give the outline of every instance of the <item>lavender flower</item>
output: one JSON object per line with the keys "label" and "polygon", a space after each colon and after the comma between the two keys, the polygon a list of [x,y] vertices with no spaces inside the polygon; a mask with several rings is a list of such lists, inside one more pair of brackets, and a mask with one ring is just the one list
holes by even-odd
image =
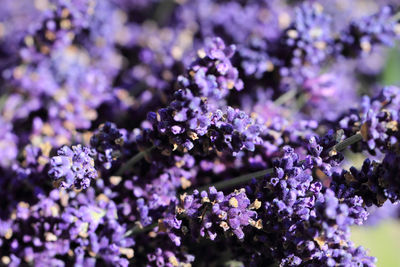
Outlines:
{"label": "lavender flower", "polygon": [[293,24],[286,30],[287,39],[286,39],[285,44],[292,49],[292,58],[290,63],[295,66],[303,64],[303,60],[312,64],[318,63],[324,60],[331,51],[329,50],[331,45],[332,39],[330,30],[331,26],[331,18],[323,12],[323,8],[319,3],[309,4],[306,3],[297,9],[295,11]]}
{"label": "lavender flower", "polygon": [[[86,193],[75,199],[69,200],[74,195],[57,189],[50,192],[48,197],[42,196],[40,200],[32,206],[25,202],[19,202],[13,217],[6,221],[0,220],[0,246],[3,256],[10,260],[11,267],[21,264],[27,264],[64,266],[64,264],[88,264],[93,267],[97,261],[120,266],[128,266],[128,259],[133,258],[133,250],[129,248],[133,243],[132,239],[124,236],[126,228],[117,221],[117,205],[104,195],[96,196],[90,188]],[[86,247],[90,245],[90,251]],[[62,258],[57,260],[56,256]],[[92,256],[96,255],[97,260]]]}
{"label": "lavender flower", "polygon": [[194,260],[193,256],[187,255],[185,258],[181,259],[177,257],[173,251],[168,250],[164,250],[160,248],[157,248],[153,253],[149,253],[147,256],[149,264],[152,264],[147,266],[153,266],[151,265],[155,264],[155,266],[171,266],[190,265],[193,260]]}
{"label": "lavender flower", "polygon": [[375,259],[368,257],[362,248],[355,248],[349,240],[349,226],[355,223],[360,224],[365,220],[367,214],[361,198],[353,198],[344,194],[340,195],[341,199],[337,198],[335,192],[328,188],[324,188],[320,181],[312,177],[310,169],[299,160],[299,156],[291,148],[286,148],[284,156],[275,163],[275,174],[266,178],[259,188],[248,187],[248,191],[253,193],[261,203],[261,207],[257,212],[262,221],[262,233],[256,233],[258,240],[275,240],[264,244],[265,248],[260,250],[266,255],[261,256],[260,260],[269,256],[278,259],[282,266],[315,265],[323,265],[332,266],[339,265],[364,264],[368,266],[373,266]]}
{"label": "lavender flower", "polygon": [[400,193],[397,176],[398,176],[398,168],[399,156],[394,153],[388,153],[382,161],[381,163],[367,159],[364,162],[361,168],[359,169],[352,167],[349,172],[345,171],[334,175],[333,181],[337,188],[341,188],[341,190],[347,190],[350,195],[359,195],[368,206],[374,205],[381,206],[388,200],[394,203],[398,202]]}
{"label": "lavender flower", "polygon": [[80,145],[76,146],[72,146],[72,149],[66,146],[63,147],[58,150],[57,155],[51,158],[49,174],[54,181],[60,182],[60,186],[64,188],[69,188],[73,187],[79,189],[85,189],[90,186],[91,181],[98,177],[97,171],[94,166],[94,155],[93,151],[86,147],[83,147]]}
{"label": "lavender flower", "polygon": [[189,229],[193,229],[192,235],[206,237],[213,240],[217,237],[218,233],[225,232],[230,232],[236,235],[240,239],[244,239],[244,228],[251,225],[257,227],[261,224],[255,221],[257,213],[253,210],[250,201],[247,197],[244,190],[238,190],[226,196],[224,196],[223,192],[218,192],[215,188],[211,187],[208,194],[205,190],[200,193],[194,190],[193,195],[182,195],[180,199],[181,203],[177,208],[177,215],[183,215],[188,218],[190,224]]}
{"label": "lavender flower", "polygon": [[[253,151],[256,144],[263,143],[258,137],[263,127],[243,112],[230,107],[224,112],[217,108],[220,99],[228,94],[228,90],[234,88],[241,89],[242,83],[237,76],[237,70],[233,68],[229,60],[234,51],[232,47],[226,47],[221,39],[214,39],[212,43],[205,47],[207,57],[203,59],[206,55],[200,56],[199,63],[205,62],[206,69],[195,62],[192,68],[188,70],[190,78],[180,77],[180,81],[186,89],[180,89],[174,93],[174,99],[167,108],[160,109],[157,113],[151,111],[148,115],[148,120],[152,125],[152,129],[146,130],[140,138],[139,142],[150,142],[159,147],[169,150],[178,150],[186,151],[193,150],[198,153],[206,153],[214,148],[219,151],[237,152],[243,149]],[[206,74],[207,68],[218,74]]]}
{"label": "lavender flower", "polygon": [[395,40],[399,37],[398,22],[394,17],[394,11],[392,7],[388,6],[383,6],[379,12],[371,16],[367,16],[361,19],[352,22],[347,30],[343,32],[340,37],[338,46],[341,54],[348,56],[358,55],[360,53],[370,53],[375,44],[393,45]]}
{"label": "lavender flower", "polygon": [[112,165],[112,162],[116,160],[121,154],[121,149],[123,145],[124,139],[123,135],[120,130],[119,130],[111,123],[108,122],[100,126],[98,131],[92,136],[90,142],[91,148],[96,149],[97,159],[106,169],[110,169]]}
{"label": "lavender flower", "polygon": [[[266,266],[375,266],[376,259],[352,243],[350,237],[351,225],[364,225],[371,209],[399,201],[399,138],[400,90],[394,86],[388,86],[376,94],[376,84],[383,83],[380,75],[387,50],[399,37],[398,2],[390,0],[377,4],[370,0],[354,0],[350,5],[334,0],[330,5],[317,1],[308,2],[265,0],[228,1],[196,0],[189,1],[99,0],[79,0],[21,1],[3,0],[0,12],[0,134],[0,193],[3,197],[0,206],[0,266],[11,266],[204,266],[231,265]],[[351,146],[352,152],[365,161],[361,168],[351,167],[357,163],[342,150]]]}
{"label": "lavender flower", "polygon": [[360,130],[365,142],[361,148],[354,147],[357,149],[363,149],[368,150],[372,155],[376,154],[377,150],[384,152],[388,150],[396,150],[398,137],[398,127],[399,119],[398,115],[399,107],[399,88],[393,86],[383,88],[379,95],[372,99],[368,97],[364,97],[360,108],[352,110],[341,119],[339,123],[340,127],[345,130],[347,136]]}
{"label": "lavender flower", "polygon": [[204,49],[198,51],[198,60],[192,63],[192,64],[187,71],[189,73],[189,77],[179,76],[178,80],[183,87],[190,88],[194,94],[206,97],[211,101],[217,101],[222,99],[228,95],[230,90],[235,89],[239,91],[243,89],[243,83],[240,79],[238,70],[231,64],[231,58],[235,52],[236,48],[234,45],[226,46],[224,42],[221,38],[214,38],[206,42]]}

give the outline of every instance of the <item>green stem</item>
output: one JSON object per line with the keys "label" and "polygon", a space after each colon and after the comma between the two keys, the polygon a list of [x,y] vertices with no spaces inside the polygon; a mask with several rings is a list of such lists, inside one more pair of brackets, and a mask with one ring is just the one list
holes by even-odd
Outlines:
{"label": "green stem", "polygon": [[292,99],[296,96],[298,90],[292,89],[277,98],[274,102],[274,104],[278,106],[282,105],[288,101]]}
{"label": "green stem", "polygon": [[268,174],[272,174],[274,171],[273,167],[269,169],[263,170],[243,175],[227,180],[215,183],[211,185],[206,185],[199,188],[197,190],[201,192],[201,191],[206,190],[210,187],[213,186],[218,190],[220,190],[238,185],[250,181],[254,178],[257,179],[257,178],[261,178]]}
{"label": "green stem", "polygon": [[151,230],[155,228],[158,224],[159,223],[154,223],[144,227],[136,226],[127,231],[124,236],[126,237],[132,235],[137,235],[137,234],[146,232]]}
{"label": "green stem", "polygon": [[[8,94],[5,94],[1,96],[0,99],[0,114],[3,113],[3,110],[4,107],[8,97]],[[5,114],[1,114],[3,115]]]}
{"label": "green stem", "polygon": [[143,158],[147,154],[155,148],[155,146],[153,146],[149,148],[141,152],[140,152],[131,158],[124,164],[118,169],[115,175],[118,176],[120,176],[124,174],[127,170],[133,166]]}
{"label": "green stem", "polygon": [[337,144],[331,148],[330,147],[329,151],[333,151],[334,150],[340,152],[347,148],[349,146],[362,140],[362,135],[359,133],[356,134],[347,138],[341,142]]}

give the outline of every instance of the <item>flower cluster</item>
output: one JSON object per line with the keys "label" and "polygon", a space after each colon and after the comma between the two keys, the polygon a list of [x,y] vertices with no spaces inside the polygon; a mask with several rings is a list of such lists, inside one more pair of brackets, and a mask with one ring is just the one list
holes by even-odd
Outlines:
{"label": "flower cluster", "polygon": [[97,159],[106,169],[110,169],[112,165],[112,162],[116,160],[121,154],[121,149],[123,146],[124,141],[123,134],[111,123],[107,122],[100,127],[96,133],[91,137],[90,144],[92,148],[94,148],[97,153]]}
{"label": "flower cluster", "polygon": [[206,237],[212,240],[216,238],[218,233],[223,232],[230,232],[235,235],[239,239],[244,239],[244,234],[243,229],[247,226],[251,225],[255,226],[261,222],[256,222],[256,212],[251,209],[257,209],[258,202],[251,204],[246,194],[244,189],[238,190],[226,196],[221,191],[217,191],[214,187],[210,187],[209,192],[203,191],[201,193],[195,190],[192,195],[182,195],[180,199],[180,205],[176,207],[177,214],[188,218],[189,222],[189,229],[192,229],[192,235],[197,236]]}
{"label": "flower cluster", "polygon": [[234,88],[240,91],[243,87],[243,83],[238,77],[238,70],[232,66],[230,59],[234,52],[234,46],[226,47],[223,41],[219,38],[215,38],[205,47],[204,51],[199,51],[199,57],[188,70],[188,77],[180,76],[178,80],[183,88],[176,91],[169,106],[148,114],[147,119],[152,124],[152,128],[143,134],[143,142],[150,142],[159,147],[163,147],[167,149],[188,151],[192,150],[204,153],[214,149],[221,151],[238,152],[243,149],[253,151],[256,144],[261,144],[262,140],[258,137],[262,130],[262,126],[249,117],[246,113],[228,106],[225,112],[217,108],[221,99],[227,96],[230,90]]}
{"label": "flower cluster", "polygon": [[373,47],[374,44],[379,43],[389,45],[393,45],[393,38],[400,34],[398,21],[393,19],[394,9],[389,6],[384,6],[377,14],[351,23],[346,31],[344,31],[340,37],[340,53],[347,55],[356,55],[362,53],[369,53]]}
{"label": "flower cluster", "polygon": [[210,40],[206,43],[204,49],[197,52],[199,58],[189,67],[188,72],[189,77],[179,76],[178,80],[181,86],[185,88],[190,88],[194,94],[205,97],[210,101],[217,101],[222,99],[228,95],[230,90],[234,89],[239,91],[243,89],[243,83],[239,77],[238,70],[233,66],[230,60],[234,54],[236,49],[235,45],[226,46],[223,40],[217,37]]}
{"label": "flower cluster", "polygon": [[[323,12],[323,8],[319,3],[311,4],[306,3],[297,9],[294,14],[294,20],[292,24],[286,31],[285,43],[288,47],[291,54],[287,55],[290,60],[289,66],[299,66],[304,65],[304,61],[312,64],[316,64],[324,60],[332,51],[330,51],[332,46],[331,28],[330,18],[327,14]],[[281,72],[284,76],[288,74],[288,69],[282,67]]]}
{"label": "flower cluster", "polygon": [[50,191],[50,197],[43,196],[40,200],[32,206],[25,202],[19,202],[13,216],[8,220],[0,220],[2,241],[0,245],[3,254],[2,263],[12,266],[17,266],[25,264],[60,266],[68,264],[68,258],[73,254],[76,264],[87,264],[91,267],[95,265],[94,257],[99,257],[103,262],[120,266],[128,266],[128,259],[132,258],[134,254],[133,249],[129,248],[133,243],[133,238],[125,237],[126,227],[120,224],[117,214],[117,205],[105,196],[94,199],[94,192],[90,190],[76,199],[70,199],[74,196],[57,190]]}
{"label": "flower cluster", "polygon": [[257,260],[261,261],[270,257],[279,258],[281,266],[316,265],[321,264],[327,266],[334,266],[339,265],[350,266],[360,264],[364,266],[372,266],[375,258],[367,257],[362,248],[355,248],[349,240],[349,226],[355,224],[362,224],[367,215],[362,199],[353,198],[344,194],[338,195],[332,189],[324,187],[319,179],[314,178],[311,173],[312,165],[299,160],[299,156],[291,147],[286,147],[284,156],[274,163],[275,169],[274,174],[269,176],[260,185],[254,184],[247,189],[248,193],[257,196],[257,201],[259,205],[257,212],[262,222],[261,227],[262,231],[256,234],[258,240],[267,242],[256,249],[263,253]]}
{"label": "flower cluster", "polygon": [[72,149],[66,146],[63,147],[58,150],[57,155],[51,158],[49,174],[54,180],[60,182],[60,186],[65,188],[69,188],[73,187],[79,189],[84,189],[90,186],[91,181],[97,178],[97,172],[94,166],[93,152],[89,148],[78,145],[79,146],[72,146]]}
{"label": "flower cluster", "polygon": [[400,199],[400,88],[382,80],[385,58],[400,36],[399,4],[391,0],[355,0],[349,5],[342,1],[298,1],[258,0],[234,1],[193,0],[189,1],[101,0],[3,0],[0,14],[0,195],[0,266],[11,266],[239,266],[375,266],[377,259],[351,241],[351,227],[367,225],[387,209],[391,216],[400,217],[396,205]]}
{"label": "flower cluster", "polygon": [[360,131],[364,139],[363,147],[369,151],[373,155],[379,151],[384,152],[388,150],[398,150],[399,131],[398,126],[400,122],[399,113],[400,98],[399,95],[400,91],[398,87],[385,87],[377,96],[371,99],[368,97],[364,97],[360,106],[358,109],[353,109],[340,120],[340,127],[345,130],[345,131],[348,136]]}

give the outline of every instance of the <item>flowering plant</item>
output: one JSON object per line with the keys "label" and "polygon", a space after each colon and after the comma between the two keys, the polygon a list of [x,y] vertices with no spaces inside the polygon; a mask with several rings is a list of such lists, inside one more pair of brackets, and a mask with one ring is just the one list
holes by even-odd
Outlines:
{"label": "flowering plant", "polygon": [[[400,88],[394,85],[382,86],[379,79],[387,49],[400,37],[400,6],[394,1],[356,1],[349,7],[341,1],[199,0],[36,0],[4,1],[0,13],[0,195],[0,265],[11,266],[368,266],[375,266],[377,260],[363,248],[355,246],[350,238],[350,226],[365,224],[372,210],[400,200]],[[357,155],[364,163],[358,164],[352,155]]]}

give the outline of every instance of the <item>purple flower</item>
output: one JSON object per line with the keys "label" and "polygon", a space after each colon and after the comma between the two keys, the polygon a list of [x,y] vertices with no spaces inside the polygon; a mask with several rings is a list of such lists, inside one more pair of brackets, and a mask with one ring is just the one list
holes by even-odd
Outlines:
{"label": "purple flower", "polygon": [[397,149],[399,137],[398,125],[400,120],[399,115],[400,105],[399,88],[394,86],[390,86],[382,89],[380,93],[375,97],[371,99],[365,95],[360,106],[358,109],[351,109],[349,113],[344,115],[342,119],[339,122],[340,127],[345,130],[345,134],[349,136],[360,131],[363,137],[364,142],[360,145],[353,146],[353,150],[367,150],[370,154],[375,155],[378,151],[383,152]]}
{"label": "purple flower", "polygon": [[124,137],[120,130],[116,128],[116,126],[110,122],[106,122],[105,124],[100,126],[98,131],[92,136],[90,142],[91,148],[95,149],[97,157],[98,162],[104,166],[104,168],[109,169],[111,168],[113,162],[121,155],[121,151],[124,141]]}
{"label": "purple flower", "polygon": [[58,182],[60,182],[60,186],[64,188],[69,188],[73,187],[79,189],[85,189],[89,187],[92,180],[97,178],[98,174],[94,166],[94,154],[92,150],[86,147],[82,147],[80,144],[76,146],[72,146],[72,149],[66,146],[63,147],[58,150],[57,156],[51,157],[49,174],[52,179]]}
{"label": "purple flower", "polygon": [[214,187],[210,187],[209,192],[203,191],[200,194],[197,190],[191,195],[182,195],[180,199],[181,203],[177,208],[177,215],[183,215],[187,217],[190,223],[189,228],[193,230],[192,234],[196,236],[206,237],[213,240],[217,237],[218,233],[229,232],[235,235],[239,239],[243,239],[245,235],[244,228],[251,225],[254,226],[258,223],[255,220],[257,216],[256,212],[252,210],[251,204],[245,193],[244,189],[236,191],[226,196],[220,191],[218,192]]}

